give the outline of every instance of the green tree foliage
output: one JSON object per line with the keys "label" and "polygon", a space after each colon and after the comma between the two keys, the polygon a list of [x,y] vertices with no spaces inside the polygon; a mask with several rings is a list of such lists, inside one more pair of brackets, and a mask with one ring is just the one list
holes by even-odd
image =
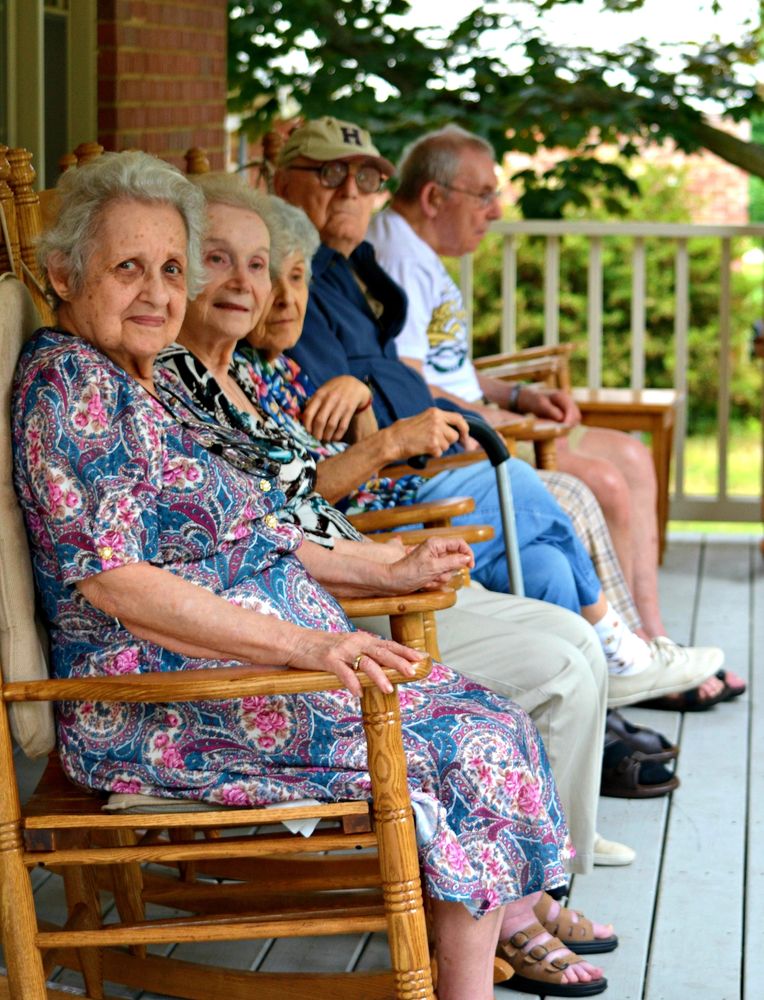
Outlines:
{"label": "green tree foliage", "polygon": [[[764,222],[764,179],[754,175],[749,182],[749,218],[752,223],[759,223]],[[755,116],[751,124],[751,132],[752,140],[760,144],[764,143],[764,116]]]}
{"label": "green tree foliage", "polygon": [[[406,142],[427,130],[454,121],[490,139],[500,156],[509,149],[532,153],[540,147],[566,147],[572,156],[538,178],[525,177],[528,201],[519,202],[525,215],[561,215],[567,206],[583,203],[588,185],[603,178],[593,155],[600,143],[615,144],[627,159],[637,153],[636,141],[673,139],[682,150],[691,152],[704,147],[755,175],[764,176],[764,148],[758,142],[744,142],[709,124],[699,102],[714,101],[734,120],[743,120],[764,109],[751,74],[741,76],[740,69],[758,61],[760,24],[733,45],[716,40],[688,48],[671,70],[664,69],[657,53],[641,39],[612,52],[551,44],[539,28],[527,28],[517,15],[519,8],[543,13],[555,6],[580,4],[582,0],[476,0],[451,32],[440,29],[425,30],[402,26],[401,18],[412,7],[407,0],[234,0],[230,3],[229,60],[230,107],[242,116],[245,129],[253,136],[263,133],[277,115],[300,113],[309,117],[330,113],[366,124],[385,154],[395,159]],[[645,0],[601,0],[605,11],[634,10]],[[611,190],[631,191],[627,174],[616,168],[608,181]],[[495,38],[512,39],[497,52]]]}
{"label": "green tree foliage", "polygon": [[[689,423],[691,432],[707,431],[715,425],[719,366],[719,300],[720,244],[716,238],[695,238],[690,241],[690,310],[688,344]],[[762,313],[760,269],[746,270],[740,256],[748,244],[738,239],[733,246],[732,300],[731,405],[733,420],[756,419],[761,395],[761,367],[750,358],[751,325]],[[603,244],[603,383],[608,386],[630,385],[631,256],[632,240],[624,238],[607,238]],[[674,245],[671,240],[647,240],[646,309],[646,384],[657,387],[674,385]],[[573,357],[574,383],[586,384],[586,340],[588,240],[572,235],[562,240],[560,258],[560,341],[580,344]],[[476,357],[498,351],[501,320],[501,236],[489,233],[474,257],[473,337]],[[543,343],[544,239],[532,236],[519,240],[517,308],[518,347],[525,348]],[[663,222],[689,222],[689,204],[680,173],[661,168],[649,168],[643,173],[641,198],[628,200],[622,207],[626,219],[659,219]],[[601,190],[591,192],[591,204],[585,218],[608,218]],[[567,218],[583,218],[583,211],[567,211]]]}

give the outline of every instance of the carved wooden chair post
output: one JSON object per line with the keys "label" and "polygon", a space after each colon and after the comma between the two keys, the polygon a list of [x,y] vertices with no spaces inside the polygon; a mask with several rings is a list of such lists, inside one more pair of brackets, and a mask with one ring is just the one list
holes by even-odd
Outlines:
{"label": "carved wooden chair post", "polygon": [[184,155],[186,167],[186,173],[189,175],[200,175],[210,172],[211,166],[206,151],[199,147],[191,147]]}
{"label": "carved wooden chair post", "polygon": [[18,273],[20,266],[20,252],[14,195],[8,183],[10,176],[11,168],[7,158],[9,147],[0,144],[0,273]]}
{"label": "carved wooden chair post", "polygon": [[33,186],[35,173],[32,163],[32,154],[27,150],[20,148],[8,149],[7,157],[10,168],[8,182],[14,196],[15,214],[19,245],[19,262],[17,273],[29,289],[36,308],[43,322],[49,325],[54,318],[48,302],[42,278],[37,267],[35,241],[44,226],[40,198]]}

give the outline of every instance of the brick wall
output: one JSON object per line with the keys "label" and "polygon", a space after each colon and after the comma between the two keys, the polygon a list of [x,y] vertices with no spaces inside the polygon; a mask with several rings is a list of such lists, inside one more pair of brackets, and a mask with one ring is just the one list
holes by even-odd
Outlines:
{"label": "brick wall", "polygon": [[183,153],[193,145],[207,149],[213,170],[224,167],[225,148],[227,0],[98,0],[98,140],[109,151],[136,147],[183,166]]}
{"label": "brick wall", "polygon": [[[678,167],[684,172],[691,210],[691,222],[698,224],[747,224],[749,220],[749,174],[713,154],[705,151],[687,155],[668,145],[650,148],[643,154],[648,161]],[[740,138],[749,138],[743,134]]]}

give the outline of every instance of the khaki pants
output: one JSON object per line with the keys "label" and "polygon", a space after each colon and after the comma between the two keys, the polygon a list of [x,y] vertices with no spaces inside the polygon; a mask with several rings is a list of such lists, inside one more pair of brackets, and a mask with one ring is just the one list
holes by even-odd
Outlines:
{"label": "khaki pants", "polygon": [[[577,854],[570,866],[571,872],[584,873],[591,870],[602,757],[607,691],[607,671],[601,647],[592,629],[580,616],[544,602],[489,592],[475,582],[458,592],[456,606],[438,614],[438,641],[444,663],[492,690],[509,697],[527,711],[538,728],[548,754]],[[357,619],[357,626],[389,637],[387,619]]]}

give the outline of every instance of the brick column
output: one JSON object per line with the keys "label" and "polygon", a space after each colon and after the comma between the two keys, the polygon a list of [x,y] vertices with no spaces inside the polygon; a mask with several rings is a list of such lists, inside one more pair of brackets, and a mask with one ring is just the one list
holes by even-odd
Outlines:
{"label": "brick column", "polygon": [[206,148],[213,169],[223,169],[225,158],[227,0],[98,0],[98,141],[108,150],[139,148],[183,167],[183,154],[192,145]]}

